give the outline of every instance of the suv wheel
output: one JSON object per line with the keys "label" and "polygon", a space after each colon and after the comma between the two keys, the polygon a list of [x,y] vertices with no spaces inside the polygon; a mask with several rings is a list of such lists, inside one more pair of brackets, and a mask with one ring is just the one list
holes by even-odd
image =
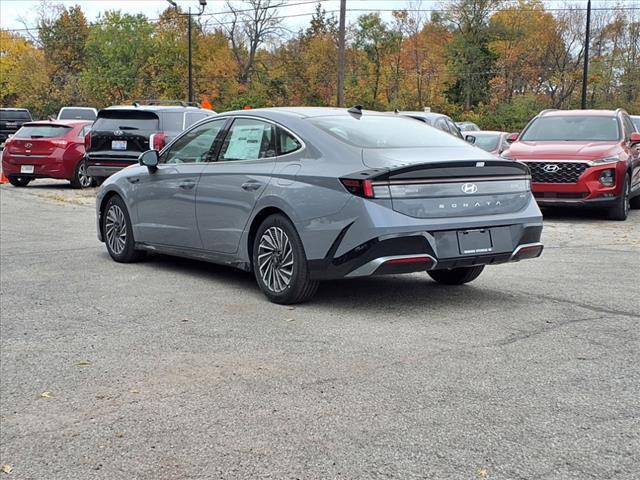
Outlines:
{"label": "suv wheel", "polygon": [[96,182],[92,177],[88,175],[87,170],[86,162],[83,160],[81,160],[76,167],[74,177],[71,181],[71,187],[78,189],[83,189],[91,187],[96,186]]}
{"label": "suv wheel", "polygon": [[300,238],[292,223],[284,215],[272,215],[263,221],[257,231],[253,247],[253,268],[257,282],[263,292],[273,303],[288,304],[300,303],[309,300],[317,290],[319,282],[311,280],[308,269],[306,256]]}
{"label": "suv wheel", "polygon": [[104,209],[102,216],[102,227],[103,235],[108,252],[115,262],[128,263],[133,262],[138,260],[144,256],[144,252],[135,249],[135,245],[130,218],[124,201],[118,196],[114,195],[108,201]]}
{"label": "suv wheel", "polygon": [[27,177],[14,176],[10,176],[8,179],[11,184],[16,187],[25,187],[30,183],[32,179]]}
{"label": "suv wheel", "polygon": [[616,199],[615,205],[608,210],[607,215],[609,219],[614,220],[623,221],[627,219],[628,214],[630,207],[630,183],[631,183],[629,174],[627,173],[625,177],[621,195]]}
{"label": "suv wheel", "polygon": [[447,270],[436,270],[427,272],[431,277],[434,280],[439,283],[449,285],[461,285],[473,281],[481,274],[484,269],[484,265],[477,265],[479,266],[455,268]]}

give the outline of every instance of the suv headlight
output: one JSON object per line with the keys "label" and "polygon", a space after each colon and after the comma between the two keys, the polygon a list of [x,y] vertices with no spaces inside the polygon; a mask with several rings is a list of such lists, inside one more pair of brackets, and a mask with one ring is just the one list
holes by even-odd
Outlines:
{"label": "suv headlight", "polygon": [[601,159],[593,160],[592,163],[600,165],[601,164],[613,163],[617,163],[620,159],[616,156],[612,156],[610,157],[606,157]]}

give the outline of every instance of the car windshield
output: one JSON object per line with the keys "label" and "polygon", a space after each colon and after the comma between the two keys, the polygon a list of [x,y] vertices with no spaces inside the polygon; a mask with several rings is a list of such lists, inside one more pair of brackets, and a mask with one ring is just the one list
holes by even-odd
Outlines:
{"label": "car windshield", "polygon": [[632,120],[634,124],[637,131],[640,132],[640,116],[636,117],[633,117]]}
{"label": "car windshield", "polygon": [[62,125],[55,125],[44,124],[40,125],[28,125],[24,126],[15,134],[14,138],[20,139],[21,138],[54,138],[63,136],[73,128]]}
{"label": "car windshield", "polygon": [[96,116],[95,112],[91,109],[69,108],[64,108],[59,115],[59,119],[71,120],[75,119],[82,120],[95,120]]}
{"label": "car windshield", "polygon": [[412,119],[393,116],[373,115],[365,113],[359,116],[331,116],[310,118],[310,122],[317,127],[343,142],[361,148],[400,148],[423,147],[460,147],[464,142],[448,134]]}
{"label": "car windshield", "polygon": [[498,146],[498,142],[500,138],[500,134],[495,134],[493,135],[475,135],[476,139],[474,145],[486,151],[490,152],[496,150]]}
{"label": "car windshield", "polygon": [[125,131],[136,130],[146,131],[150,132],[158,130],[159,118],[154,112],[136,111],[113,110],[111,111],[104,111],[100,112],[98,117],[95,122],[93,130],[98,131],[110,131],[121,130]]}
{"label": "car windshield", "polygon": [[615,141],[620,139],[620,132],[617,118],[613,116],[568,116],[538,117],[533,122],[519,138],[520,141]]}

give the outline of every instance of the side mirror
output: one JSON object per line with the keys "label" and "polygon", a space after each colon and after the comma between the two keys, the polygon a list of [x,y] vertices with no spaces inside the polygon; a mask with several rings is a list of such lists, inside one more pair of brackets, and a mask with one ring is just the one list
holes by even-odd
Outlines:
{"label": "side mirror", "polygon": [[634,146],[640,144],[640,133],[631,133],[630,138],[630,142],[631,146]]}
{"label": "side mirror", "polygon": [[519,133],[515,132],[517,133],[511,133],[507,136],[506,141],[509,144],[513,143],[518,140],[519,134]]}
{"label": "side mirror", "polygon": [[473,144],[475,144],[476,138],[474,135],[465,135],[465,139],[468,143]]}
{"label": "side mirror", "polygon": [[146,166],[151,172],[156,172],[159,161],[159,152],[156,150],[148,150],[141,154],[138,158],[140,165]]}

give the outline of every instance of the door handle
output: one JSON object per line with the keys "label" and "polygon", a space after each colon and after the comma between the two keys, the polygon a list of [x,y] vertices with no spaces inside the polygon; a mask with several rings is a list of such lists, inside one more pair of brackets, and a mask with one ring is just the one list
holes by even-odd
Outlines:
{"label": "door handle", "polygon": [[193,180],[186,180],[179,184],[179,187],[185,190],[187,190],[191,189],[195,186],[196,182]]}
{"label": "door handle", "polygon": [[127,179],[130,183],[134,184],[139,182],[140,180],[139,178],[135,177],[127,177]]}
{"label": "door handle", "polygon": [[245,190],[250,191],[256,190],[260,188],[262,184],[259,182],[255,181],[251,181],[245,183],[241,185],[241,188]]}

